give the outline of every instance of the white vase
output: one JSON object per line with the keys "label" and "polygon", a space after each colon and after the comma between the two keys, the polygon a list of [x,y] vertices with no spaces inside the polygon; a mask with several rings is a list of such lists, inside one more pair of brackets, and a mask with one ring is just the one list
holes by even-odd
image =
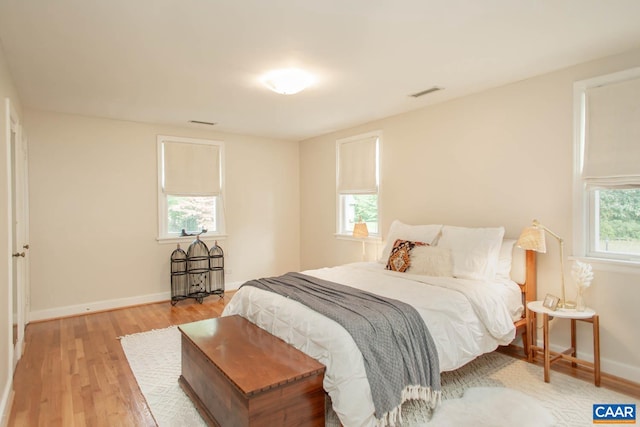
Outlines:
{"label": "white vase", "polygon": [[578,290],[576,298],[576,311],[581,311],[579,312],[585,311],[586,306],[584,298],[584,292],[586,289],[586,287],[578,286]]}

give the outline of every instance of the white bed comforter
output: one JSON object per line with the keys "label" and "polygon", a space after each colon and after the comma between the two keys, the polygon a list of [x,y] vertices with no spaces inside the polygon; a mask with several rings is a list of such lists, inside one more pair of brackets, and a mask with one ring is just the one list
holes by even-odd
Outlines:
{"label": "white bed comforter", "polygon": [[[514,282],[489,283],[460,279],[412,275],[387,271],[379,263],[358,263],[337,267],[305,271],[304,274],[347,285],[411,304],[423,318],[436,344],[441,371],[454,370],[484,353],[492,351],[499,345],[511,342],[516,334],[513,321],[519,317],[523,310],[519,288]],[[347,331],[337,323],[297,302],[247,285],[239,290],[224,309],[222,316],[238,314],[326,365],[323,387],[331,398],[333,407],[344,427],[375,426],[374,407],[361,353]]]}

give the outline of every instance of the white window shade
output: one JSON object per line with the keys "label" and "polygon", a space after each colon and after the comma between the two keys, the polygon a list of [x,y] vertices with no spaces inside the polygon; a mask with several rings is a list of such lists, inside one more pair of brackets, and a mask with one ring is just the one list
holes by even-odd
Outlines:
{"label": "white window shade", "polygon": [[376,193],[378,188],[376,172],[377,170],[377,137],[370,137],[365,139],[339,143],[338,194],[365,194]]}
{"label": "white window shade", "polygon": [[163,189],[165,194],[185,196],[219,196],[221,186],[220,177],[220,151],[219,146],[215,145],[165,141],[163,145],[164,178]]}
{"label": "white window shade", "polygon": [[588,89],[586,93],[586,140],[584,157],[583,176],[588,188],[636,188],[640,186],[640,79],[636,78]]}

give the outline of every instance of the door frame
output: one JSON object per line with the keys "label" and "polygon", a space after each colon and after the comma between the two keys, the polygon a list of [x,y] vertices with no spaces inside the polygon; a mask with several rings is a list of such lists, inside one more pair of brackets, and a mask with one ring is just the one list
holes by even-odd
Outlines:
{"label": "door frame", "polygon": [[[26,154],[19,117],[9,98],[5,98],[6,124],[7,177],[8,181],[7,189],[8,204],[8,236],[9,256],[16,251],[20,252],[14,245],[13,233],[16,222],[14,216],[14,208],[21,218],[21,225],[25,224],[24,232],[16,230],[16,244],[18,248],[26,243],[28,236],[28,211],[26,207],[28,203],[27,185]],[[8,266],[8,325],[9,371],[12,375],[21,356],[24,343],[25,319],[25,291],[28,274],[28,266],[26,257],[19,261],[15,270],[13,256]],[[17,310],[14,310],[14,303],[13,286],[14,276],[17,276],[16,301]],[[21,200],[16,199],[14,194],[16,186],[20,186],[22,190]],[[17,327],[17,339],[15,345],[13,327],[15,319]],[[14,146],[12,151],[12,133],[15,133]],[[14,207],[14,203],[22,205]],[[17,164],[16,159],[22,164]]]}

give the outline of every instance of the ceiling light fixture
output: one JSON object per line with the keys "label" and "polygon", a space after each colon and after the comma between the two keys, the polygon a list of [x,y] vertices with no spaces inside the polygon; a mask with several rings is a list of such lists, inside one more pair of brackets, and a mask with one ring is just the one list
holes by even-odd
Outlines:
{"label": "ceiling light fixture", "polygon": [[286,69],[281,69],[272,71],[266,74],[262,79],[263,84],[273,91],[280,94],[289,95],[295,94],[307,88],[315,82],[315,78],[310,74],[300,69],[294,68],[290,68]]}

